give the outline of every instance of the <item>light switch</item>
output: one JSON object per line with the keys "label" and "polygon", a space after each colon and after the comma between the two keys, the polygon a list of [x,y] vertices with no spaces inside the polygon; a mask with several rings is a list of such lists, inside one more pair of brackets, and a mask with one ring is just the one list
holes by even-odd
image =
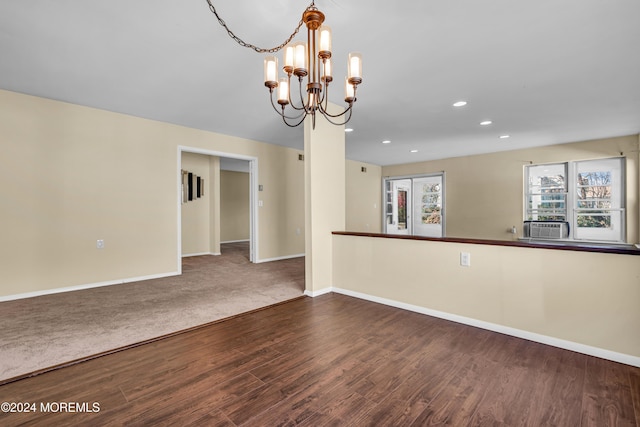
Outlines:
{"label": "light switch", "polygon": [[461,252],[460,255],[460,265],[463,266],[469,267],[470,265],[470,253],[465,252]]}

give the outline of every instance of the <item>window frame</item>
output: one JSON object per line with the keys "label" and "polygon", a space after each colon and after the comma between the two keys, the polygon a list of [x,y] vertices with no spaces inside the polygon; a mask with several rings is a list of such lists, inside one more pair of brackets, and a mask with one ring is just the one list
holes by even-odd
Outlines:
{"label": "window frame", "polygon": [[[626,165],[624,156],[605,158],[525,165],[524,176],[523,203],[523,221],[566,221],[569,225],[569,236],[565,240],[583,242],[626,243],[626,237]],[[565,220],[556,218],[540,219],[540,207],[533,207],[530,203],[533,197],[540,197],[538,206],[542,203],[543,191],[544,187],[530,184],[533,168],[562,167],[565,172],[564,178],[565,200],[563,212],[559,214],[552,210],[541,212],[552,214],[557,217],[564,215]],[[603,171],[610,172],[610,194],[608,198],[588,198],[580,199],[578,192],[580,188],[578,178],[581,171],[596,172]],[[592,212],[594,217],[610,217],[611,227],[578,227],[578,218],[586,216],[580,212]],[[580,200],[601,202],[606,200],[610,203],[610,207],[587,208],[579,207]],[[540,191],[536,192],[530,191],[534,187],[540,187]],[[597,184],[590,187],[598,187]],[[586,168],[589,164],[594,165]]]}
{"label": "window frame", "polygon": [[[525,166],[524,213],[524,220],[545,221],[569,221],[568,207],[569,205],[569,172],[568,163],[555,163],[531,165]],[[559,192],[552,192],[547,193],[543,190],[551,190],[558,189],[558,186],[531,185],[531,169],[538,168],[553,168],[556,167],[561,167],[564,180],[563,191]],[[539,198],[539,204],[548,203],[564,202],[564,208],[546,209],[536,208],[530,207],[534,198]],[[545,195],[560,195],[564,195],[564,200],[552,199],[545,200]],[[540,191],[536,192],[530,191],[531,186],[540,187]],[[564,213],[558,214],[561,209]],[[556,218],[561,215],[563,218]],[[555,218],[546,218],[548,217],[557,217]]]}
{"label": "window frame", "polygon": [[[384,233],[393,234],[405,234],[417,236],[434,237],[445,237],[446,227],[446,173],[440,172],[421,174],[397,176],[387,176],[382,178],[382,229]],[[423,224],[416,227],[415,220],[416,217],[415,208],[422,209],[422,202],[418,203],[414,199],[416,195],[414,190],[416,182],[425,179],[430,179],[435,178],[440,180],[440,207],[439,214],[440,223],[435,227],[429,227],[434,224],[427,225],[426,228],[436,228],[438,229],[427,230]],[[410,195],[407,199],[407,208],[410,213],[410,221],[408,221],[407,232],[397,233],[390,229],[393,224],[389,222],[389,218],[393,218],[395,214],[393,210],[389,210],[389,206],[393,204],[394,194],[390,186],[393,181],[409,181]]]}

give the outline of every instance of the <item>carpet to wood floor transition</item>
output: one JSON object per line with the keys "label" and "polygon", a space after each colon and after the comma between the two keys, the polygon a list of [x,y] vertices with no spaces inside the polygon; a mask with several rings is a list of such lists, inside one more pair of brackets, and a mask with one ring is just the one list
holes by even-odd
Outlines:
{"label": "carpet to wood floor transition", "polygon": [[302,296],[304,291],[304,257],[257,264],[249,263],[247,242],[222,244],[222,255],[183,258],[183,275],[48,295],[0,303],[0,382],[71,361],[186,329]]}

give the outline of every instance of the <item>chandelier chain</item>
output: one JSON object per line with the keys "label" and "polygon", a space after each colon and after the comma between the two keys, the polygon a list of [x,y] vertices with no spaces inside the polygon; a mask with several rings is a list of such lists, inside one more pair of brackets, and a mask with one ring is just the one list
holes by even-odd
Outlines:
{"label": "chandelier chain", "polygon": [[[249,48],[259,53],[273,53],[277,52],[283,48],[296,36],[303,24],[302,18],[292,34],[288,38],[288,39],[278,46],[271,48],[261,48],[249,43],[244,41],[233,33],[222,18],[218,14],[211,0],[207,0],[207,2],[211,11],[216,17],[220,25],[224,27],[230,37],[234,40],[241,46]],[[311,4],[307,8],[306,10],[310,9],[315,7],[315,0],[312,0]]]}

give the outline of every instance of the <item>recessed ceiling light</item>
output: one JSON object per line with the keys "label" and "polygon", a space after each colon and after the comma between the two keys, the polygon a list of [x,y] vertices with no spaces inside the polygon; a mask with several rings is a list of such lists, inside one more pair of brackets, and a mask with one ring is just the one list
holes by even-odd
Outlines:
{"label": "recessed ceiling light", "polygon": [[382,141],[382,144],[389,144],[392,142],[389,140],[386,140]]}
{"label": "recessed ceiling light", "polygon": [[351,132],[354,130],[351,128],[345,128],[345,132]]}
{"label": "recessed ceiling light", "polygon": [[416,149],[414,149],[409,152],[413,153],[417,153],[419,151]]}
{"label": "recessed ceiling light", "polygon": [[465,101],[458,101],[453,104],[454,107],[461,107],[467,105],[467,102]]}
{"label": "recessed ceiling light", "polygon": [[510,137],[510,135],[500,135],[499,138],[502,139],[506,139]]}
{"label": "recessed ceiling light", "polygon": [[492,121],[488,120],[486,120],[481,122],[480,121],[480,125],[484,126],[492,124]]}

